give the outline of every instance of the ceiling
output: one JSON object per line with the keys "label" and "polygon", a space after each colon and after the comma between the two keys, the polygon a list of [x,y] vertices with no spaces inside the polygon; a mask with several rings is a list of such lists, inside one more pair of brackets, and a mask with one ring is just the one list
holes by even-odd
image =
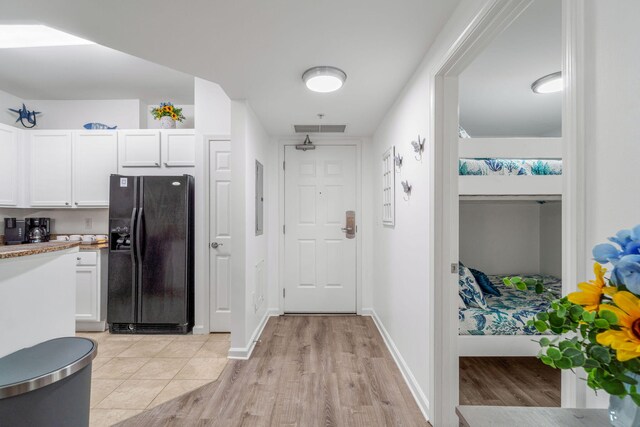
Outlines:
{"label": "ceiling", "polygon": [[561,136],[561,114],[562,96],[561,92],[553,94],[534,94],[531,89],[531,84],[540,77],[560,70],[562,45],[561,1],[553,0],[536,0],[515,21],[488,46],[460,76],[460,123],[471,137],[532,137]]}
{"label": "ceiling", "polygon": [[[270,135],[290,135],[294,124],[317,123],[317,113],[324,113],[326,124],[346,123],[349,135],[371,135],[416,68],[457,4],[459,0],[324,0],[320,1],[300,0],[196,0],[178,3],[147,0],[125,1],[86,0],[72,4],[63,0],[38,0],[23,2],[2,0],[2,23],[42,23],[144,59],[220,84],[231,99],[247,99]],[[349,75],[343,89],[331,94],[309,93],[301,80],[302,72],[315,65],[332,65],[342,69]]]}
{"label": "ceiling", "polygon": [[194,80],[192,76],[156,64],[100,45],[82,45],[82,46],[0,49],[0,89],[24,99],[39,100],[98,99],[139,99],[152,103],[170,100],[177,104],[193,104],[194,94]]}

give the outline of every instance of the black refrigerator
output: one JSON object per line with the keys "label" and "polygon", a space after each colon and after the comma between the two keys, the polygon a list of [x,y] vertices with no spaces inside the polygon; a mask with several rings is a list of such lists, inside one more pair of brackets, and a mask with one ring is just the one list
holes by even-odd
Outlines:
{"label": "black refrigerator", "polygon": [[133,176],[110,175],[109,225],[108,292],[107,322],[111,333],[188,333],[193,328],[194,318],[194,179],[191,175],[173,176]]}

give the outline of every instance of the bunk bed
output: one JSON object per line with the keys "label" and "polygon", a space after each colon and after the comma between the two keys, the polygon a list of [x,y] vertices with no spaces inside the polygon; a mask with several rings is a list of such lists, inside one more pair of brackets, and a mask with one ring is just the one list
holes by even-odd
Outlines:
{"label": "bunk bed", "polygon": [[[461,202],[475,202],[492,204],[496,201],[509,203],[529,200],[539,202],[560,201],[562,197],[562,138],[473,138],[461,132],[459,142],[459,193]],[[538,342],[540,335],[534,328],[527,326],[528,320],[533,319],[537,313],[548,310],[550,303],[547,296],[509,288],[502,283],[503,275],[490,274],[485,277],[501,295],[484,293],[486,306],[461,303],[459,309],[459,356],[532,356],[537,354],[540,348]],[[545,287],[558,297],[562,294],[562,284],[559,278],[549,275],[522,274],[516,271],[510,271],[508,264],[504,270],[487,271],[493,273],[507,272],[511,276],[537,277],[543,280]]]}
{"label": "bunk bed", "polygon": [[511,197],[528,198],[535,197],[540,200],[550,200],[559,199],[562,192],[562,149],[561,138],[460,138],[459,143],[459,194],[464,199],[496,197],[497,198]]}

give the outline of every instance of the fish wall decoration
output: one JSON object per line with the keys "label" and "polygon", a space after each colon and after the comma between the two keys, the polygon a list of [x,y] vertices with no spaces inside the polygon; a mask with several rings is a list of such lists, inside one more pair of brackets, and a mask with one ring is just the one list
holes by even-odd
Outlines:
{"label": "fish wall decoration", "polygon": [[[22,108],[18,109],[13,109],[9,108],[9,111],[19,114],[16,122],[20,122],[25,128],[31,128],[35,127],[37,123],[36,116],[42,112],[34,111],[29,111],[23,102]],[[25,124],[25,119],[28,124],[29,125]]]}
{"label": "fish wall decoration", "polygon": [[92,122],[93,123],[87,123],[82,126],[86,129],[91,130],[113,130],[117,128],[117,126],[113,126],[111,127],[105,124]]}

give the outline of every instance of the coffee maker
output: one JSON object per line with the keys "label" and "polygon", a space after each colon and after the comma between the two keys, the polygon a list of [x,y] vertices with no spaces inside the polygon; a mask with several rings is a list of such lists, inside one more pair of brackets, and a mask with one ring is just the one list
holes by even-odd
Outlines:
{"label": "coffee maker", "polygon": [[5,245],[13,245],[25,243],[27,242],[27,235],[25,229],[25,220],[18,220],[15,218],[4,218],[5,230]]}
{"label": "coffee maker", "polygon": [[25,218],[25,228],[27,239],[29,243],[35,243],[48,242],[50,239],[50,234],[51,218]]}

